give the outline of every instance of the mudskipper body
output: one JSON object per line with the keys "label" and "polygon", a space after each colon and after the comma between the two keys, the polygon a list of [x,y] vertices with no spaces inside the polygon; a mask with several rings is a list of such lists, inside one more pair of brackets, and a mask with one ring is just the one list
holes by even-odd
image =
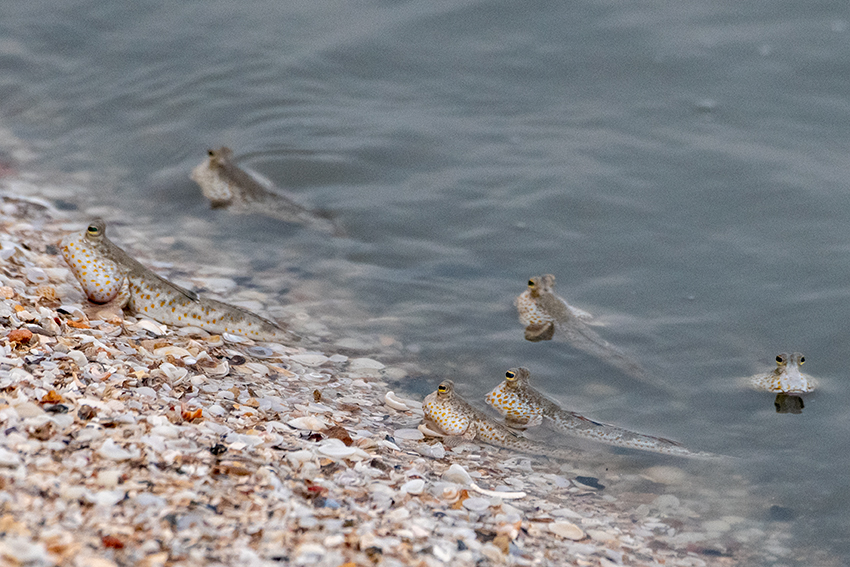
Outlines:
{"label": "mudskipper body", "polygon": [[592,420],[573,412],[564,410],[554,402],[533,388],[529,382],[530,373],[525,367],[509,369],[505,375],[505,381],[489,393],[486,398],[487,403],[501,413],[509,426],[522,427],[547,422],[555,429],[567,435],[580,437],[615,446],[686,457],[705,457],[711,455],[692,452],[674,441],[633,432],[611,425]]}
{"label": "mudskipper body", "polygon": [[208,158],[193,169],[190,176],[201,188],[204,196],[211,201],[213,208],[227,208],[233,212],[244,214],[259,214],[286,222],[300,224],[342,237],[342,230],[336,223],[320,213],[299,205],[293,200],[279,193],[271,191],[234,163],[232,151],[225,146],[216,150],[208,149]]}
{"label": "mudskipper body", "polygon": [[556,339],[563,340],[575,347],[619,369],[627,375],[658,387],[667,387],[651,377],[638,362],[629,357],[601,337],[587,325],[586,321],[593,318],[590,314],[568,304],[565,300],[554,293],[555,278],[552,274],[531,278],[528,282],[528,288],[515,300],[520,322],[525,328],[525,338],[533,342]]}
{"label": "mudskipper body", "polygon": [[105,303],[119,298],[121,305],[136,313],[166,324],[177,326],[195,326],[214,333],[232,333],[260,341],[290,342],[299,338],[275,323],[239,307],[199,296],[194,292],[176,285],[159,276],[128,255],[106,237],[105,221],[95,219],[84,232],[67,236],[61,243],[62,254],[89,299],[96,303]]}

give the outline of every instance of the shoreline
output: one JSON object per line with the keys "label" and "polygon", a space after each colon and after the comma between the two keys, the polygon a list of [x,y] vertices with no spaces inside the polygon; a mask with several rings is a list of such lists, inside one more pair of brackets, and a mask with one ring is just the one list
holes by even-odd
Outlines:
{"label": "shoreline", "polygon": [[[0,450],[1,561],[27,565],[320,565],[565,565],[746,565],[810,557],[811,550],[791,550],[788,525],[731,515],[712,517],[682,495],[688,476],[675,459],[652,458],[656,466],[609,472],[604,462],[619,457],[590,455],[586,462],[562,463],[474,443],[449,450],[431,440],[426,444],[414,431],[421,417],[421,401],[385,402],[389,382],[404,378],[404,363],[386,367],[379,354],[348,355],[263,344],[258,350],[252,341],[228,342],[219,337],[158,326],[87,302],[56,247],[71,219],[83,221],[83,212],[60,213],[43,201],[4,197],[0,203],[2,234],[0,289],[0,424],[5,432]],[[526,494],[518,499],[477,493],[469,480],[482,488]],[[17,328],[34,332],[31,339],[9,334]]]}

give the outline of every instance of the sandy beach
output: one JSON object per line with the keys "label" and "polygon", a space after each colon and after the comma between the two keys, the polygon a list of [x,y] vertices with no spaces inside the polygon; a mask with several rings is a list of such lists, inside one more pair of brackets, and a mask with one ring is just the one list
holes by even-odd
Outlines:
{"label": "sandy beach", "polygon": [[[69,565],[82,567],[186,565],[301,565],[336,567],[360,565],[658,565],[673,566],[744,565],[808,555],[812,564],[833,565],[831,557],[811,558],[811,550],[791,550],[785,523],[730,514],[706,515],[694,472],[679,467],[679,461],[661,458],[647,466],[606,468],[606,458],[622,462],[627,456],[594,454],[585,462],[563,463],[469,442],[451,450],[416,430],[422,417],[421,402],[402,392],[388,393],[387,379],[404,380],[405,365],[382,360],[381,353],[359,354],[236,340],[191,329],[170,328],[87,302],[56,247],[63,236],[86,221],[85,211],[61,212],[37,197],[13,195],[17,187],[8,179],[0,208],[0,423],[0,565]],[[729,492],[747,489],[739,478],[729,478]],[[128,249],[147,265],[154,259]]]}

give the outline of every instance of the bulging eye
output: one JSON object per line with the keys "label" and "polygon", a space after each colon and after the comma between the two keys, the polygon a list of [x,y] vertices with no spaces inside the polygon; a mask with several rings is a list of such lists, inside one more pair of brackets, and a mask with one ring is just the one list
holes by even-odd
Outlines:
{"label": "bulging eye", "polygon": [[448,390],[447,386],[443,385],[439,385],[441,386],[438,386],[438,392],[441,393],[446,393]]}
{"label": "bulging eye", "polygon": [[776,361],[778,365],[784,365],[786,364],[786,360],[785,355],[780,354],[776,356]]}
{"label": "bulging eye", "polygon": [[507,379],[514,379],[516,375],[516,373],[515,372],[508,370],[505,375]]}
{"label": "bulging eye", "polygon": [[87,234],[91,236],[98,236],[101,234],[101,230],[99,226],[95,225],[90,225],[87,229]]}
{"label": "bulging eye", "polygon": [[804,356],[800,356],[799,360],[799,364],[801,365],[805,363],[805,358]]}
{"label": "bulging eye", "polygon": [[535,282],[533,280],[529,280],[528,283],[528,287],[530,288],[534,288],[535,286]]}

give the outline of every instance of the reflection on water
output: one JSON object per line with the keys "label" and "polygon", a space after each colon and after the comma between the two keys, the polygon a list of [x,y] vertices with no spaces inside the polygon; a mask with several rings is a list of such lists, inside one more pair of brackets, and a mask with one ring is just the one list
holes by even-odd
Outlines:
{"label": "reflection on water", "polygon": [[790,395],[781,393],[776,395],[774,405],[777,413],[782,413],[801,414],[805,406],[802,397],[795,395]]}

